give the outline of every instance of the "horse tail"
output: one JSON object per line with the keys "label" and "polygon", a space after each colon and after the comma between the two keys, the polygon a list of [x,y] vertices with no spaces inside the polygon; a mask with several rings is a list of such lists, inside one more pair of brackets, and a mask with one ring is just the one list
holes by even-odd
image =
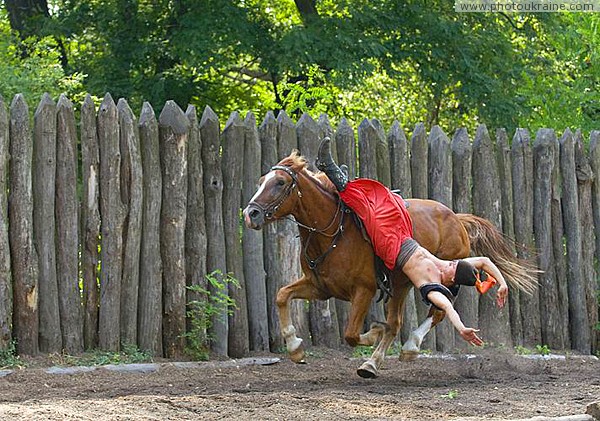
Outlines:
{"label": "horse tail", "polygon": [[542,272],[531,261],[517,257],[514,251],[514,242],[497,229],[491,222],[483,218],[470,214],[456,214],[468,233],[470,241],[472,255],[479,256],[485,256],[491,259],[499,269],[509,284],[531,295],[535,291],[538,286],[538,274]]}

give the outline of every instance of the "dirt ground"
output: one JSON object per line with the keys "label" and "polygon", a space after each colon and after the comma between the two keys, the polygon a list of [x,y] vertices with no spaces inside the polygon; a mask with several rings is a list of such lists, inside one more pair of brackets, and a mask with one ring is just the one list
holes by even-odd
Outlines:
{"label": "dirt ground", "polygon": [[366,380],[355,375],[362,359],[352,358],[350,351],[336,351],[318,348],[310,350],[306,365],[296,365],[280,354],[262,354],[261,357],[280,358],[279,362],[270,365],[240,364],[248,361],[199,363],[181,367],[162,362],[154,372],[134,373],[117,372],[101,369],[73,374],[51,374],[41,367],[27,367],[0,378],[0,420],[57,420],[308,420],[491,420],[584,414],[588,404],[600,400],[600,362],[597,358],[576,356],[561,359],[530,359],[500,350],[488,349],[480,351],[474,356],[454,355],[449,358],[422,356],[414,362],[401,362],[395,357],[389,357],[378,378]]}

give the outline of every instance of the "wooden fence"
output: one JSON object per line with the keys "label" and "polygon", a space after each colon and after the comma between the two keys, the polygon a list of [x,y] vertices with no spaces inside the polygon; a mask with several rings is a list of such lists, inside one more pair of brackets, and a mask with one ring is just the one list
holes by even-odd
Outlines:
{"label": "wooden fence", "polygon": [[[124,99],[116,104],[108,93],[98,108],[88,96],[76,116],[72,103],[62,95],[56,104],[47,94],[42,98],[32,119],[24,96],[16,95],[8,107],[0,97],[0,324],[0,348],[16,340],[18,353],[59,352],[77,353],[93,347],[114,351],[129,343],[158,356],[177,357],[184,351],[186,328],[186,303],[199,297],[185,287],[196,284],[207,288],[206,274],[231,273],[241,286],[228,285],[228,293],[238,306],[229,317],[212,317],[213,352],[238,358],[253,350],[282,350],[275,304],[276,290],[300,275],[298,230],[290,221],[275,222],[260,232],[241,229],[240,212],[255,192],[259,176],[296,147],[313,163],[321,137],[332,136],[338,161],[349,165],[351,175],[374,178],[400,190],[405,197],[433,198],[460,211],[484,216],[515,240],[522,257],[536,259],[542,272],[539,291],[531,297],[512,289],[508,307],[498,312],[491,297],[464,290],[456,304],[467,325],[480,326],[484,338],[493,344],[534,346],[544,344],[553,349],[573,349],[586,354],[600,349],[598,335],[598,280],[596,264],[600,247],[600,182],[593,176],[600,171],[600,132],[591,132],[588,149],[581,132],[538,130],[533,141],[527,130],[518,129],[511,140],[504,129],[496,130],[494,142],[483,125],[479,126],[472,141],[465,129],[458,129],[451,140],[437,125],[427,134],[424,126],[418,123],[408,139],[398,121],[386,131],[377,120],[363,119],[356,131],[343,119],[334,131],[324,114],[316,121],[305,113],[296,124],[284,113],[268,113],[258,125],[254,115],[233,113],[222,129],[216,114],[207,106],[199,119],[192,105],[184,113],[174,102],[168,101],[157,119],[150,104],[144,103],[138,120]],[[340,347],[349,304],[333,299],[323,302],[293,304],[295,325],[307,344]],[[446,321],[424,341],[423,348],[449,351],[465,346]],[[423,320],[427,308],[410,294],[401,338]],[[382,309],[375,305],[369,317],[381,317]],[[528,256],[525,248],[537,250]]]}

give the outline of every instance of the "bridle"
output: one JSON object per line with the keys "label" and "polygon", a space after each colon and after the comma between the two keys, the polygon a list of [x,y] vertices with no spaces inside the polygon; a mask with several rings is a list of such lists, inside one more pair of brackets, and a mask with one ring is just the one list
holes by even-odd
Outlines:
{"label": "bridle", "polygon": [[[327,226],[323,228],[312,227],[304,224],[289,216],[283,218],[291,221],[298,226],[308,230],[309,232],[304,245],[304,256],[310,269],[316,272],[315,269],[326,257],[330,253],[337,247],[337,243],[344,230],[344,219],[345,214],[351,211],[345,206],[341,200],[338,200],[337,208],[331,220]],[[291,167],[280,165],[276,165],[271,167],[270,171],[281,170],[285,172],[292,178],[292,182],[288,184],[283,192],[274,200],[265,207],[255,202],[254,205],[260,208],[265,213],[265,218],[272,219],[274,214],[290,195],[295,188],[298,195],[302,199],[302,194],[299,187],[297,174]],[[333,238],[328,248],[325,252],[315,259],[310,259],[307,253],[308,245],[314,233],[320,235]],[[338,214],[341,214],[337,228],[332,234],[326,232],[333,227],[338,218]]]}
{"label": "bridle", "polygon": [[[264,213],[266,219],[272,219],[274,214],[276,213],[279,208],[288,197],[291,193],[298,185],[298,180],[296,172],[289,167],[280,165],[275,165],[268,171],[270,172],[276,170],[281,170],[285,172],[292,178],[292,182],[286,186],[285,190],[274,200],[266,206],[263,206],[255,202],[253,205],[261,209]],[[298,188],[298,193],[299,197],[303,196]]]}

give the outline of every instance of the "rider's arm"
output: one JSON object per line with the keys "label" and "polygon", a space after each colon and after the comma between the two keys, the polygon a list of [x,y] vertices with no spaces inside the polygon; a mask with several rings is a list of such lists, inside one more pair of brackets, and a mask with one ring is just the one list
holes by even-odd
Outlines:
{"label": "rider's arm", "polygon": [[471,343],[479,346],[483,345],[483,341],[476,335],[477,330],[473,328],[467,328],[461,320],[459,315],[454,308],[450,300],[443,294],[437,291],[431,291],[427,296],[430,302],[440,309],[444,311],[452,324],[460,334],[462,338]]}

